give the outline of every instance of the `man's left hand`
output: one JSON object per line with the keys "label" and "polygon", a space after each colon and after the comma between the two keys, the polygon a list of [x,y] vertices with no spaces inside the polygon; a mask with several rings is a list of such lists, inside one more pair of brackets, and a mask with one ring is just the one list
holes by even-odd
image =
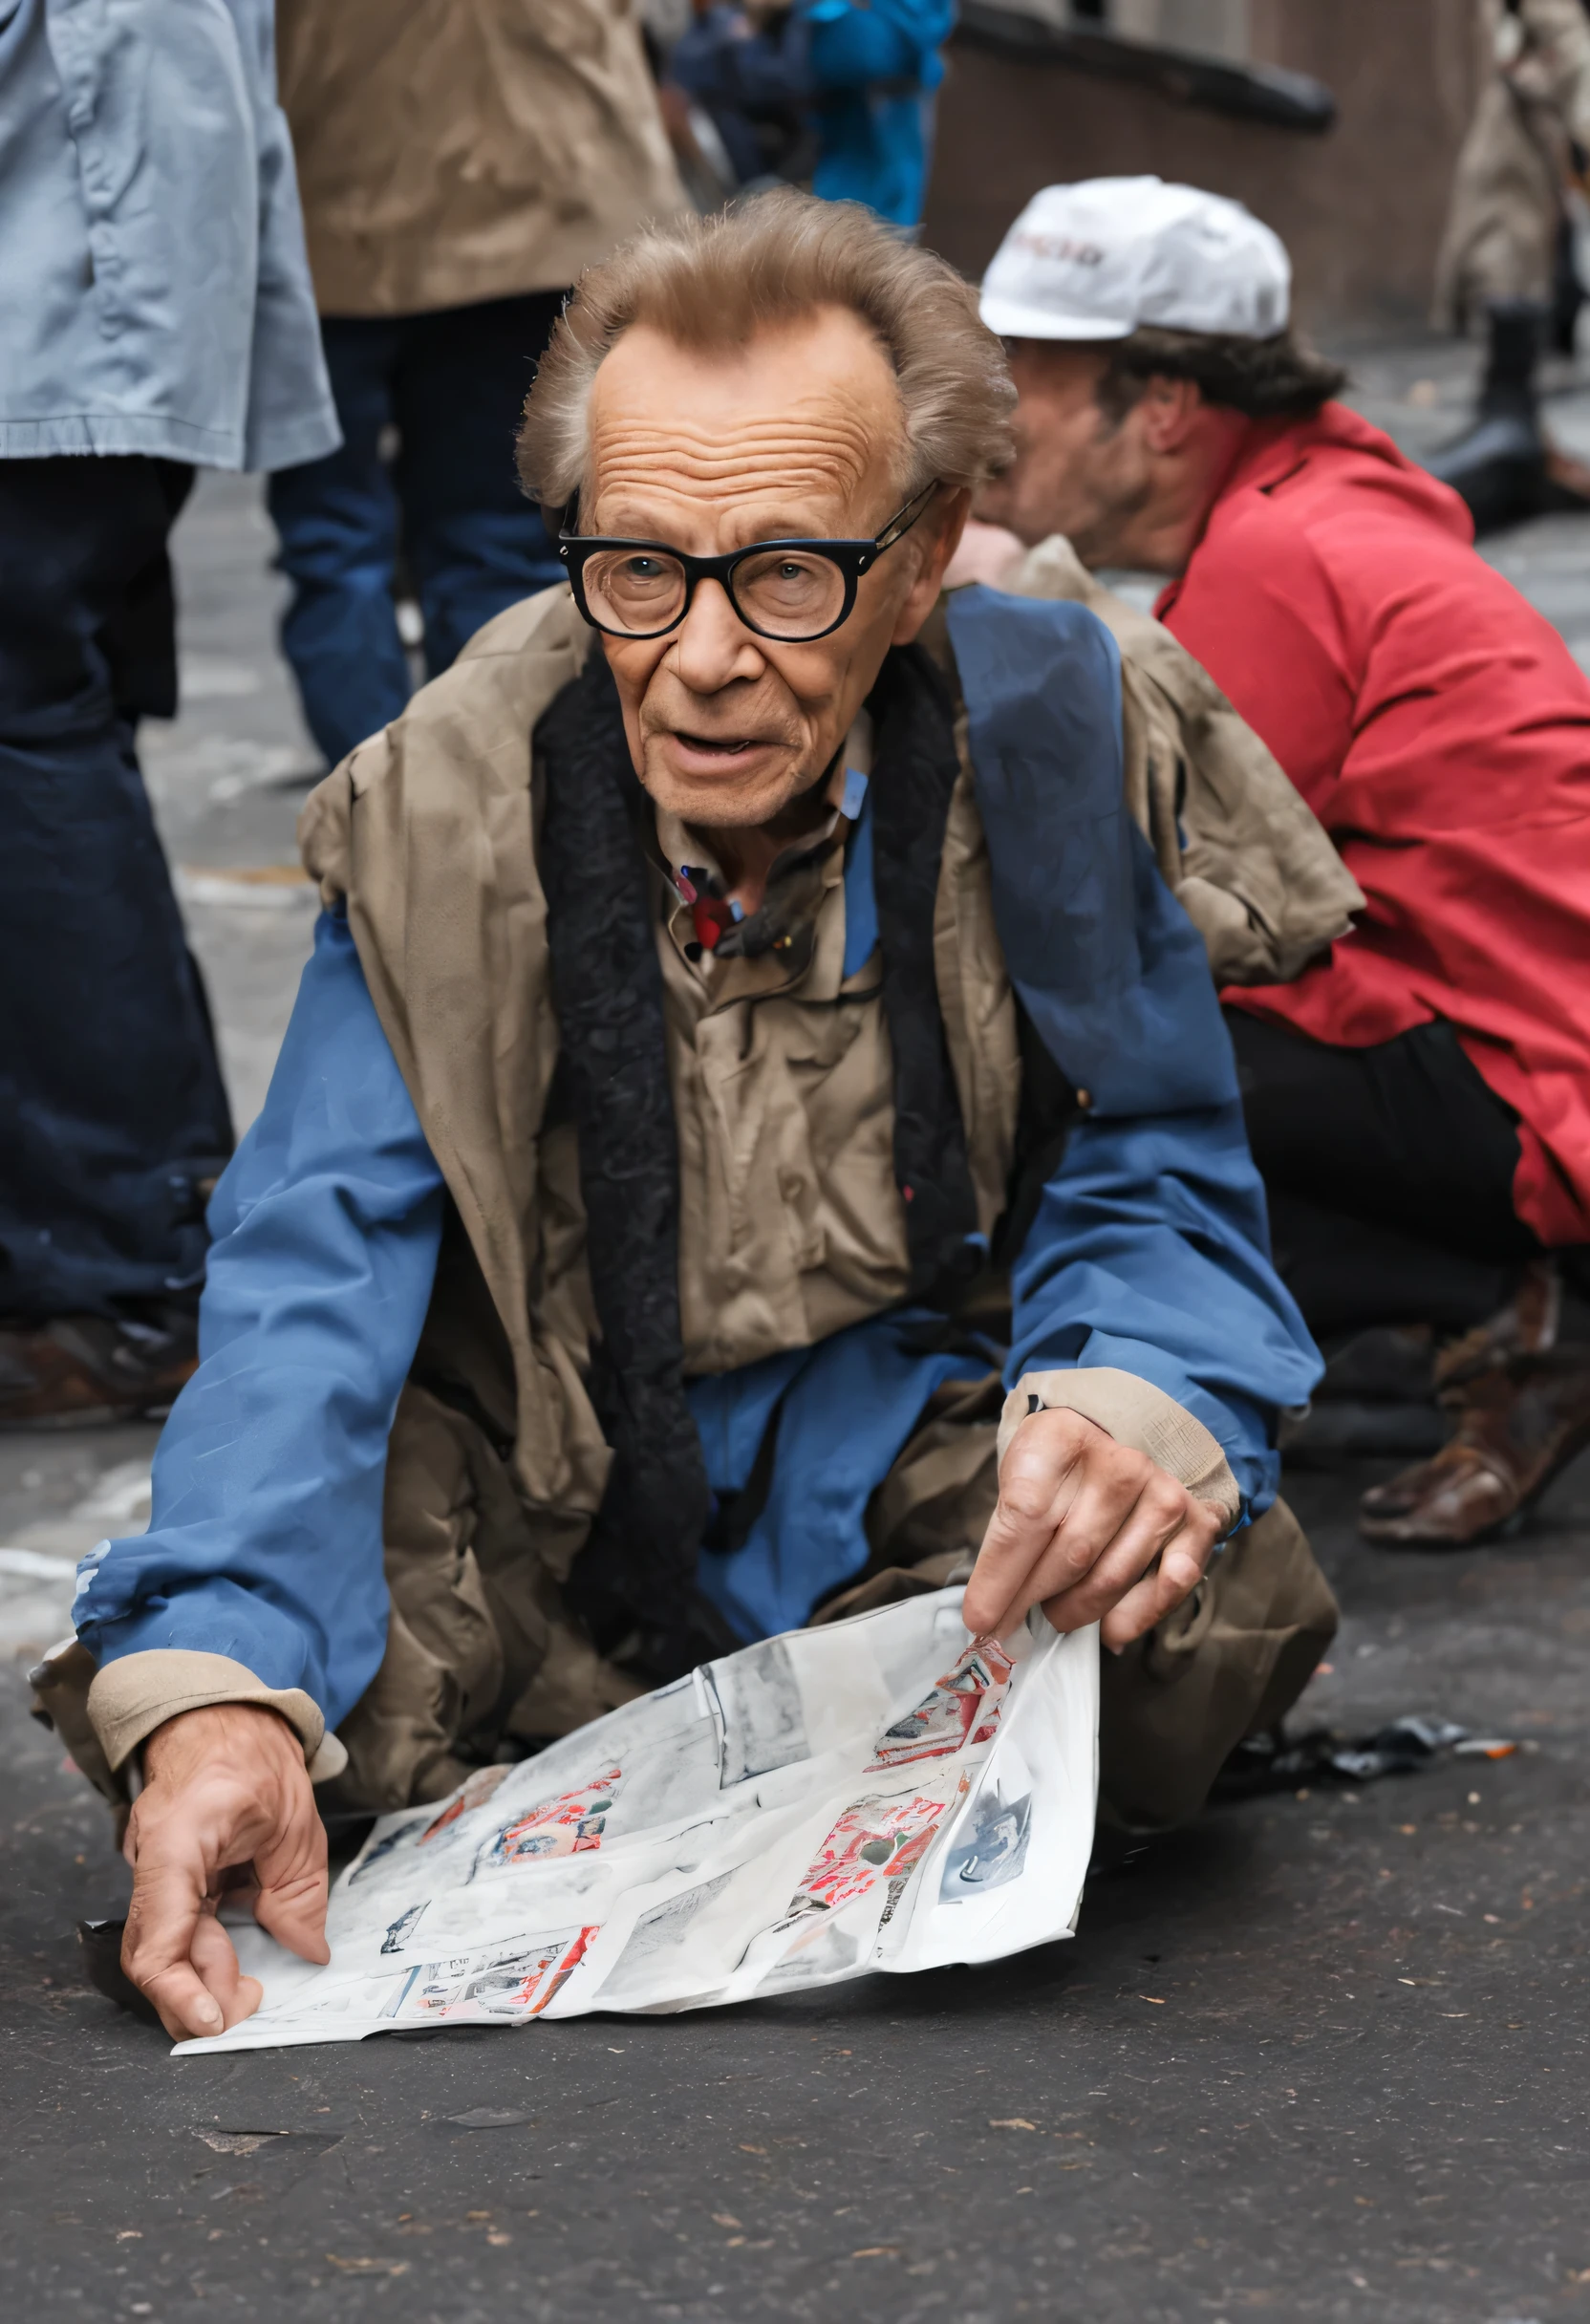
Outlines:
{"label": "man's left hand", "polygon": [[1049,1409],[1023,1419],[1001,1462],[999,1501],[965,1595],[962,1619],[974,1635],[1005,1636],[1039,1603],[1055,1628],[1065,1633],[1099,1621],[1104,1644],[1116,1652],[1152,1628],[1195,1587],[1229,1519],[1226,1511],[1192,1495],[1147,1455],[1117,1443],[1107,1431],[1075,1411]]}

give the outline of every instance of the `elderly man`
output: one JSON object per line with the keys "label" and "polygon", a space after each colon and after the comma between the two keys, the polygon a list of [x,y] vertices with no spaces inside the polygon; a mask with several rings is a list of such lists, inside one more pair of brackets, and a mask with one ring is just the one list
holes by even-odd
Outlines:
{"label": "elderly man", "polygon": [[[1288,262],[1277,238],[1235,203],[1148,178],[1048,188],[1016,223],[983,283],[982,314],[1014,347],[1020,458],[981,499],[982,513],[1029,544],[1063,531],[1085,565],[1137,567],[1172,576],[1156,611],[1274,753],[1337,844],[1368,901],[1355,931],[1291,982],[1227,994],[1254,1151],[1267,1182],[1281,1270],[1321,1337],[1384,1324],[1457,1334],[1440,1371],[1459,1412],[1456,1434],[1436,1456],[1365,1496],[1362,1523],[1373,1539],[1455,1545],[1482,1537],[1529,1504],[1590,1436],[1590,1004],[1582,936],[1590,902],[1590,826],[1584,780],[1590,684],[1551,625],[1473,551],[1462,504],[1334,398],[1343,376],[1299,345],[1287,329]],[[1020,579],[997,537],[979,545],[981,570]]]}
{"label": "elderly man", "polygon": [[1191,1814],[1233,1743],[1292,1701],[1335,1625],[1330,1596],[1276,1490],[1276,1410],[1306,1395],[1318,1360],[1268,1261],[1231,1057],[1199,942],[1123,808],[1118,657],[1088,611],[963,592],[932,654],[920,644],[973,490],[1007,454],[1008,377],[960,279],[858,210],[777,193],[726,217],[655,229],[583,280],[531,393],[521,457],[528,484],[562,512],[569,583],[511,611],[314,796],[304,835],[327,905],[267,1107],[218,1193],[202,1364],[161,1443],[152,1529],[84,1560],[75,1650],[40,1672],[44,1701],[109,1789],[133,1788],[127,1966],[175,2032],[213,2032],[253,2006],[207,1898],[249,1863],[262,1924],[321,1958],[326,1856],[311,1781],[342,1808],[423,1800],[738,1642],[971,1570],[964,1619],[1000,1633],[1039,1603],[1060,1628],[1103,1625],[1105,1813],[1138,1827]]}

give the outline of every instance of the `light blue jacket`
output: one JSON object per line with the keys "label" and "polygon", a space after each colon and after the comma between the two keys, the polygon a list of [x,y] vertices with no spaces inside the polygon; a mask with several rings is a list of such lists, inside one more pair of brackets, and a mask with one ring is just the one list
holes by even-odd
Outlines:
{"label": "light blue jacket", "polygon": [[322,355],[288,128],[275,95],[273,0],[0,0],[0,456],[147,454],[226,469],[294,466],[336,448],[340,437]]}

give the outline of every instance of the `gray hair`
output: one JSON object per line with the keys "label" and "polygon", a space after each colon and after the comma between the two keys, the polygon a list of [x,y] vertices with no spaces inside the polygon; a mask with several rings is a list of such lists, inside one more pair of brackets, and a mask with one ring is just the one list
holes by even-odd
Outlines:
{"label": "gray hair", "polygon": [[972,488],[1008,465],[1014,454],[1009,420],[1016,399],[1000,342],[978,319],[976,290],[939,256],[909,243],[857,204],[827,202],[782,187],[708,217],[687,216],[648,227],[582,277],[554,333],[528,397],[518,444],[518,469],[527,494],[553,508],[568,506],[583,481],[589,446],[588,406],[597,369],[619,336],[636,323],[653,326],[683,347],[715,348],[741,343],[758,330],[829,306],[850,311],[868,322],[892,363],[901,399],[907,451],[900,490],[912,495],[933,482]]}

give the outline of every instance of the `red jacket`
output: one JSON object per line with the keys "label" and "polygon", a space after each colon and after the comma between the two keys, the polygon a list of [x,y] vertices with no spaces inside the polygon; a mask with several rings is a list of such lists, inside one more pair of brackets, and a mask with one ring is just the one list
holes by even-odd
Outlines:
{"label": "red jacket", "polygon": [[1353,1047],[1382,1043],[1432,1017],[1450,1021],[1486,1083],[1518,1114],[1522,1154],[1514,1188],[1517,1215],[1549,1245],[1590,1242],[1590,682],[1549,622],[1472,550],[1471,518],[1457,496],[1408,462],[1382,432],[1332,402],[1310,420],[1255,423],[1221,488],[1186,571],[1155,610],[1272,749],[1332,838],[1368,898],[1354,934],[1290,985],[1228,991],[1227,1000],[1327,1043]]}

